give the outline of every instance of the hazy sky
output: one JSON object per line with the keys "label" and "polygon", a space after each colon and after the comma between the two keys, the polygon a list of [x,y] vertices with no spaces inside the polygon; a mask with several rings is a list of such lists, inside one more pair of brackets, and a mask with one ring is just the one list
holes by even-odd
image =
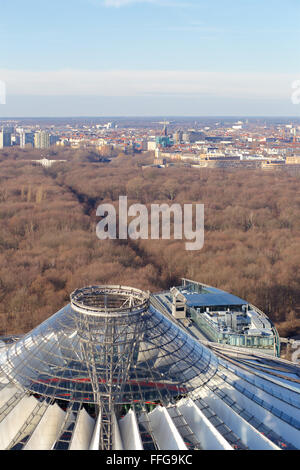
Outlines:
{"label": "hazy sky", "polygon": [[5,105],[0,104],[0,116],[140,115],[300,115],[300,107],[291,103],[292,82],[300,79],[300,0],[133,0],[25,0],[1,0],[0,35],[1,47],[0,80],[6,83],[7,96]]}

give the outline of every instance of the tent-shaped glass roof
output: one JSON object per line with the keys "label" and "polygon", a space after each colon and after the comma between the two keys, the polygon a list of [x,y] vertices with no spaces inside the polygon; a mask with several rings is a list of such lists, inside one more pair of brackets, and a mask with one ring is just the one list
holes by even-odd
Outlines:
{"label": "tent-shaped glass roof", "polygon": [[135,289],[117,286],[98,286],[79,289],[72,294],[70,303],[54,315],[14,344],[0,356],[0,366],[9,379],[36,394],[53,398],[100,404],[106,402],[115,405],[130,403],[144,403],[148,401],[169,402],[198,388],[209,380],[217,369],[217,359],[209,349],[194,340],[174,323],[151,305],[148,294]]}
{"label": "tent-shaped glass roof", "polygon": [[[154,449],[164,450],[211,449],[294,449],[299,447],[300,432],[299,367],[284,360],[247,350],[214,343],[204,345],[191,334],[184,321],[175,319],[163,305],[166,295],[161,298],[132,288],[117,286],[97,286],[77,290],[71,296],[71,302],[61,310],[25,336],[1,348],[0,357],[0,449],[72,449],[131,450]],[[195,283],[195,290],[198,294],[207,289]]]}

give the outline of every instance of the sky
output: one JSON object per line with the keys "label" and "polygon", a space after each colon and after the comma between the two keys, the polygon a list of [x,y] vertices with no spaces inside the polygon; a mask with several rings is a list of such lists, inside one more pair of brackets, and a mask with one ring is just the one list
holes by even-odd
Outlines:
{"label": "sky", "polygon": [[292,104],[293,83],[300,79],[300,0],[141,0],[25,0],[0,0],[1,11],[0,22],[0,91],[5,83],[6,94],[5,104],[0,104],[0,117],[25,116],[173,116],[177,115],[194,116],[227,115],[246,116],[289,115],[300,116],[300,105]]}

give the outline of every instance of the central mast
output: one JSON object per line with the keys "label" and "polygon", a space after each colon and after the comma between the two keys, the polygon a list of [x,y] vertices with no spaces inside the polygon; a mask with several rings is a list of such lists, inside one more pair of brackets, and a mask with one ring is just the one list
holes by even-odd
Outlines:
{"label": "central mast", "polygon": [[73,309],[80,314],[78,318],[78,331],[81,331],[81,348],[89,374],[94,396],[94,401],[97,405],[97,412],[100,417],[101,426],[99,436],[101,449],[106,450],[112,449],[113,441],[114,414],[118,403],[122,402],[129,371],[143,328],[142,314],[148,310],[149,304],[149,295],[139,290],[117,286],[99,286],[95,287],[89,287],[77,290],[71,294],[71,304]]}

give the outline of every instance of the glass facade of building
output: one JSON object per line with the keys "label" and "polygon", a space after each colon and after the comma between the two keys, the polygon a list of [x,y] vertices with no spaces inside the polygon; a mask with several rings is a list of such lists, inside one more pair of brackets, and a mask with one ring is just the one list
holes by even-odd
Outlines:
{"label": "glass facade of building", "polygon": [[223,344],[234,346],[250,348],[258,348],[269,349],[274,350],[275,338],[274,336],[267,336],[257,335],[259,336],[231,333],[224,333],[219,331],[205,318],[193,308],[190,308],[189,311],[192,319],[199,328],[211,341]]}
{"label": "glass facade of building", "polygon": [[[0,358],[0,366],[10,379],[37,394],[54,398],[83,401],[97,404],[102,403],[109,397],[117,405],[134,402],[144,403],[154,399],[160,402],[170,402],[174,398],[195,390],[204,383],[215,373],[217,362],[212,352],[204,346],[193,340],[160,312],[150,306],[147,298],[137,297],[130,307],[127,303],[128,299],[122,290],[112,296],[111,291],[93,287],[92,291],[84,291],[84,307],[76,299],[19,341],[10,347]],[[110,302],[109,307],[99,306],[99,296],[104,301],[105,296]],[[115,307],[118,294],[120,306]],[[92,305],[96,297],[98,304]]]}

